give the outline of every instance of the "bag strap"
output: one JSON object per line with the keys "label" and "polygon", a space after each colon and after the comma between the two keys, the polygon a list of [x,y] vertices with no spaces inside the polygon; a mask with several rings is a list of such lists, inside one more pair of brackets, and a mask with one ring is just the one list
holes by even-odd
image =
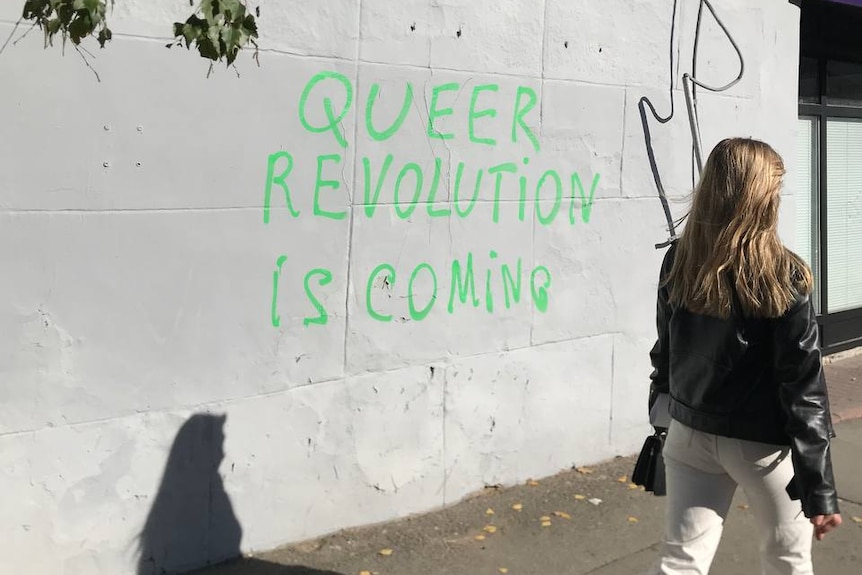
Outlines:
{"label": "bag strap", "polygon": [[732,272],[730,275],[730,287],[732,302],[731,316],[735,319],[740,326],[743,335],[746,336],[746,320],[740,299],[739,299],[735,284],[735,276]]}

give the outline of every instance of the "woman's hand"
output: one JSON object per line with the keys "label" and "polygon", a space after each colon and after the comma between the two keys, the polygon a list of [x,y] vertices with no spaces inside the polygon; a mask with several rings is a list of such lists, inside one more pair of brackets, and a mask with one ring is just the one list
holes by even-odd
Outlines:
{"label": "woman's hand", "polygon": [[826,533],[840,526],[842,522],[841,514],[829,514],[827,515],[818,515],[810,518],[810,522],[814,525],[816,539],[820,541],[824,539]]}

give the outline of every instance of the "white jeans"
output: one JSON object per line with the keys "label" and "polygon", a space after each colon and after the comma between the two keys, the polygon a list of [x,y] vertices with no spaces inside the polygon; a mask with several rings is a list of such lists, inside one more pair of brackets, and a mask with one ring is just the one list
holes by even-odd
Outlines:
{"label": "white jeans", "polygon": [[813,527],[802,512],[800,502],[791,500],[785,490],[793,475],[793,470],[789,448],[713,435],[694,430],[673,420],[670,427],[664,449],[667,485],[666,532],[658,567],[654,572],[658,575],[706,575],[714,557],[737,485],[744,490],[757,523],[759,533],[762,571],[764,575],[812,575],[811,551]]}

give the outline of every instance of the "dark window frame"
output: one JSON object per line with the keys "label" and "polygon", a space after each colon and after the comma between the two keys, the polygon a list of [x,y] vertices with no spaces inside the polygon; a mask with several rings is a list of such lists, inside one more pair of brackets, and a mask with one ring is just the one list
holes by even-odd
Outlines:
{"label": "dark window frame", "polygon": [[[831,118],[862,118],[862,107],[830,104],[827,99],[827,61],[840,60],[862,63],[862,46],[858,46],[858,30],[862,28],[862,7],[812,0],[801,0],[797,5],[801,5],[802,15],[800,23],[800,83],[802,56],[817,59],[819,99],[816,103],[798,103],[798,116],[817,117],[818,141],[817,151],[818,155],[818,204],[812,229],[816,229],[816,251],[818,255],[818,264],[820,313],[818,317],[823,350],[827,355],[862,345],[862,307],[833,313],[828,313],[828,224],[827,201],[828,197],[827,168],[828,164],[827,121]],[[856,26],[856,34],[846,34],[847,30]]]}

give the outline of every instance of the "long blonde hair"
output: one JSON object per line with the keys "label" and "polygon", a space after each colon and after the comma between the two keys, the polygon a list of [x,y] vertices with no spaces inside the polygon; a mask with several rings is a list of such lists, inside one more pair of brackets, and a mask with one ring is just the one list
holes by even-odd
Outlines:
{"label": "long blonde hair", "polygon": [[811,271],[801,258],[785,247],[778,238],[777,229],[781,182],[785,172],[783,161],[777,152],[766,143],[752,139],[730,138],[720,142],[711,152],[693,196],[692,204],[685,228],[677,244],[673,265],[665,281],[669,288],[670,301],[695,312],[727,319],[731,314],[734,288],[744,316],[778,318],[789,309],[797,292],[811,293],[813,282]]}

